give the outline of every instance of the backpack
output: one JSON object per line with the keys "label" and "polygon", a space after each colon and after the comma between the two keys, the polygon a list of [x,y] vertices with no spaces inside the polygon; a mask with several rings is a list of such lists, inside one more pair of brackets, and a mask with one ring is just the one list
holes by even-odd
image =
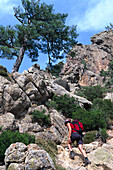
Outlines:
{"label": "backpack", "polygon": [[84,129],[83,124],[79,121],[76,119],[72,122],[71,121],[72,127],[71,125],[72,130],[72,134],[73,132],[77,132],[81,134],[82,134],[82,133]]}

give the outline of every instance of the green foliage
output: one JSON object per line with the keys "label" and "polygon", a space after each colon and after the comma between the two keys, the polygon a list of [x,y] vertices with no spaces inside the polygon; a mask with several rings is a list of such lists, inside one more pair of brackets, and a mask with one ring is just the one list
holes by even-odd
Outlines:
{"label": "green foliage", "polygon": [[95,99],[93,102],[93,107],[92,105],[93,109],[99,109],[103,112],[103,116],[106,120],[107,122],[107,119],[110,119],[108,118],[112,119],[113,117],[113,102],[112,104],[111,100],[104,99],[106,100],[99,99]]}
{"label": "green foliage", "polygon": [[69,54],[72,58],[76,57],[76,53],[74,51],[70,51]]}
{"label": "green foliage", "polygon": [[4,154],[6,149],[13,143],[17,142],[21,142],[27,145],[31,143],[35,143],[35,136],[27,134],[27,133],[20,134],[18,131],[13,132],[8,130],[9,131],[3,131],[2,135],[1,133],[0,136],[0,162],[4,162]]}
{"label": "green foliage", "polygon": [[84,144],[88,144],[92,142],[96,139],[96,135],[98,131],[90,131],[92,132],[87,132],[84,136]]}
{"label": "green foliage", "polygon": [[93,102],[94,99],[99,98],[103,98],[105,95],[106,89],[105,88],[98,85],[96,86],[94,86],[84,87],[78,90],[75,94],[83,97],[87,98],[88,100]]}
{"label": "green foliage", "polygon": [[88,111],[83,109],[79,110],[81,109],[77,110],[77,111],[72,113],[72,119],[76,119],[76,118],[82,122],[84,126],[85,131],[96,130],[100,129],[98,128],[101,127],[103,128],[106,127],[106,123],[104,118],[103,115],[102,111],[98,109],[96,110],[90,110]]}
{"label": "green foliage", "polygon": [[[63,96],[58,96],[54,95],[52,99],[54,103],[55,107],[58,111],[62,112],[62,114],[66,117],[73,118],[71,119],[76,119],[80,120],[83,124],[86,131],[95,130],[97,130],[101,127],[102,128],[106,127],[106,116],[103,116],[103,111],[100,109],[95,108],[94,110],[94,108],[89,110],[86,110],[77,105],[77,104],[74,98],[72,96],[71,98],[65,95]],[[53,108],[53,105],[52,106]]]}
{"label": "green foliage", "polygon": [[[48,55],[49,63],[48,61],[49,66],[52,66],[52,63],[59,59],[61,59],[65,57],[65,53],[66,55],[72,47],[77,43],[76,39],[78,35],[76,31],[76,26],[66,26],[65,22],[68,15],[68,14],[55,13],[54,8],[53,10],[53,5],[48,5],[45,3],[40,3],[40,0],[36,1],[37,0],[30,1],[32,0],[21,0],[22,4],[22,7],[14,7],[14,15],[19,22],[19,24],[12,27],[10,26],[5,27],[1,26],[0,27],[0,50],[1,58],[13,59],[15,57],[23,59],[25,52],[29,58],[33,61],[37,61],[38,59],[39,53],[41,52]],[[14,71],[18,71],[20,63],[22,62],[20,60],[16,60],[16,64],[14,65],[16,70]],[[20,55],[20,50],[24,51],[22,55]]]}
{"label": "green foliage", "polygon": [[48,109],[53,109],[53,108],[57,110],[57,106],[58,106],[54,100],[50,100],[46,102],[46,107],[47,105]]}
{"label": "green foliage", "polygon": [[2,131],[2,125],[0,128],[0,131]]}
{"label": "green foliage", "polygon": [[9,78],[8,72],[6,68],[0,65],[0,75],[4,77],[5,78],[10,81],[10,76]]}
{"label": "green foliage", "polygon": [[82,64],[84,65],[84,69],[86,69],[86,61],[84,60],[82,60]]}
{"label": "green foliage", "polygon": [[113,30],[113,24],[110,23],[109,26],[105,27],[107,30]]}
{"label": "green foliage", "polygon": [[51,122],[50,119],[50,115],[45,115],[44,112],[45,114],[45,110],[44,110],[41,112],[37,110],[34,110],[32,113],[33,118],[33,122],[39,122],[37,123],[41,124],[41,126],[47,125],[45,126],[50,126]]}
{"label": "green foliage", "polygon": [[105,144],[107,137],[108,139],[108,135],[106,129],[106,128],[99,128],[99,134],[101,138],[102,142],[104,142]]}
{"label": "green foliage", "polygon": [[62,68],[63,68],[64,63],[63,62],[59,62],[59,63],[55,65],[50,68],[49,67],[49,71],[53,76],[58,77],[59,77],[59,73],[60,73]]}
{"label": "green foliage", "polygon": [[113,62],[110,62],[109,65],[108,71],[104,71],[102,70],[100,74],[100,76],[103,76],[104,78],[105,86],[107,87],[111,87],[113,84]]}
{"label": "green foliage", "polygon": [[76,106],[76,102],[74,98],[72,96],[71,98],[66,95],[62,96],[58,96],[54,95],[52,100],[56,102],[57,108],[57,110],[62,112],[66,117],[72,117],[72,113],[77,110],[80,109],[81,109],[81,107],[77,105]]}

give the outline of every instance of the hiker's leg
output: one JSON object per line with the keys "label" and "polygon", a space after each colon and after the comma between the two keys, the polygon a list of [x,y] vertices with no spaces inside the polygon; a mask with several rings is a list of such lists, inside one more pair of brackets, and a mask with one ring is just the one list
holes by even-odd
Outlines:
{"label": "hiker's leg", "polygon": [[78,148],[83,155],[85,159],[86,156],[87,157],[85,150],[84,151],[83,146],[84,145],[80,144],[79,143]]}
{"label": "hiker's leg", "polygon": [[80,151],[83,155],[84,157],[84,162],[86,167],[88,164],[91,164],[91,160],[90,162],[89,159],[87,157],[85,150],[83,148],[83,144],[79,144],[78,147]]}
{"label": "hiker's leg", "polygon": [[70,151],[72,151],[72,147],[70,142],[68,142],[68,147]]}

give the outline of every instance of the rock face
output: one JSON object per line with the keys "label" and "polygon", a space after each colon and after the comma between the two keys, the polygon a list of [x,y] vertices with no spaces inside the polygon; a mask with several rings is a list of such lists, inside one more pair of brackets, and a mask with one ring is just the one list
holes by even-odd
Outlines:
{"label": "rock face", "polygon": [[39,147],[35,144],[29,144],[27,147],[25,144],[17,142],[18,143],[12,144],[7,149],[5,153],[5,165],[9,170],[11,169],[15,170],[22,169],[22,170],[26,169],[32,170],[41,169],[54,170],[54,164],[51,158],[47,152],[41,148]]}
{"label": "rock face", "polygon": [[100,71],[102,70],[106,71],[108,68],[108,66],[109,62],[113,61],[113,30],[108,30],[110,31],[105,31],[95,35],[91,38],[92,44],[93,45],[83,45],[79,44],[72,48],[72,49],[67,56],[66,64],[65,64],[61,73],[61,77],[65,80],[68,80],[68,82],[78,84],[81,86],[100,85],[102,85],[103,79],[104,78],[100,77]]}
{"label": "rock face", "polygon": [[[0,115],[10,112],[16,117],[14,118],[20,118],[26,115],[32,106],[36,105],[37,106],[44,104],[45,102],[46,101],[51,98],[51,96],[55,93],[61,95],[67,94],[69,97],[69,91],[68,91],[64,88],[68,87],[69,89],[69,86],[63,87],[63,85],[58,85],[59,83],[59,81],[55,81],[54,77],[53,77],[49,74],[39,69],[38,65],[34,65],[26,71],[25,71],[21,74],[17,72],[13,73],[11,77],[11,81],[6,80],[4,77],[0,76]],[[85,99],[78,96],[73,96],[80,104],[89,103],[87,104],[91,105],[91,102]],[[64,82],[62,81],[60,81],[60,82]]]}

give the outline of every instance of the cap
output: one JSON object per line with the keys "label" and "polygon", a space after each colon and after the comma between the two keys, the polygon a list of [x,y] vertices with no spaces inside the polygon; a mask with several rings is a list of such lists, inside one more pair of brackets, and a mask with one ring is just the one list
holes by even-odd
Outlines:
{"label": "cap", "polygon": [[67,123],[72,121],[70,119],[66,119],[65,122],[65,127]]}

